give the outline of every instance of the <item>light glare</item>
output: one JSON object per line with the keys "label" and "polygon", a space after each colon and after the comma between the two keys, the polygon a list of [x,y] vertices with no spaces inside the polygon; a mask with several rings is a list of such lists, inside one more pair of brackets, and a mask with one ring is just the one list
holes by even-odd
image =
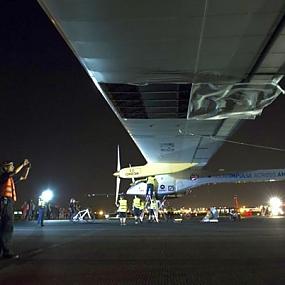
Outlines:
{"label": "light glare", "polygon": [[269,204],[271,209],[271,214],[274,216],[278,215],[282,213],[282,208],[281,210],[282,203],[281,199],[280,199],[277,197],[273,197],[269,200]]}
{"label": "light glare", "polygon": [[49,189],[48,189],[44,191],[43,191],[40,197],[41,197],[42,200],[47,203],[48,202],[51,200],[52,200],[53,196],[53,192]]}

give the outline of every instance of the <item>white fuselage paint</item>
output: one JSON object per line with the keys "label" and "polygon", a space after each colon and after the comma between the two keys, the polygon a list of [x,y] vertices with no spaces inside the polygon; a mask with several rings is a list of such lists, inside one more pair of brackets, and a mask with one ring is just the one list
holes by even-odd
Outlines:
{"label": "white fuselage paint", "polygon": [[[258,170],[250,171],[234,172],[214,174],[214,175],[200,170],[194,171],[193,169],[169,175],[157,175],[156,178],[158,182],[158,187],[157,194],[160,196],[172,196],[184,194],[189,190],[203,185],[229,183],[269,182],[285,180],[285,169],[276,169]],[[132,195],[145,195],[146,191],[146,182],[140,182],[132,186],[127,190],[127,194]]]}

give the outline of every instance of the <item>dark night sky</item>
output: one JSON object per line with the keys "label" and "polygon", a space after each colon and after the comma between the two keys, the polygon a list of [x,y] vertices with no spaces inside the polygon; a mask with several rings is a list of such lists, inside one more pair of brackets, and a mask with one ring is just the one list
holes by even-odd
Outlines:
{"label": "dark night sky", "polygon": [[[122,126],[54,27],[36,2],[32,0],[1,1],[0,7],[2,14],[1,20],[0,69],[0,118],[1,122],[0,161],[9,159],[19,162],[27,157],[32,163],[30,179],[18,187],[19,203],[25,200],[36,196],[48,186],[56,191],[55,200],[64,205],[71,196],[81,201],[83,205],[112,208],[113,198],[104,198],[88,199],[86,193],[114,193],[115,181],[112,174],[116,167],[116,146],[120,143],[123,165],[145,163],[140,153]],[[279,194],[284,197],[285,183],[259,183],[261,184],[217,185],[196,189],[188,196],[173,201],[173,205],[200,206],[231,204],[233,195],[237,193],[242,203],[253,204],[265,202],[271,194]],[[254,121],[246,121],[231,139],[276,147],[285,148],[284,122],[285,116],[285,98],[281,96],[269,107],[264,112],[262,116]],[[225,144],[210,162],[207,169],[214,170],[221,168],[226,170],[243,169],[281,168],[285,166],[285,152],[275,152],[228,144]]]}

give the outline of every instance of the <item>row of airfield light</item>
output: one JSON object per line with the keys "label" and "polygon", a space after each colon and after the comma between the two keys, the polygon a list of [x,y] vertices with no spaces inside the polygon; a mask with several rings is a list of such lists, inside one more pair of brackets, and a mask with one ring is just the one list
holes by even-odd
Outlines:
{"label": "row of airfield light", "polygon": [[[269,201],[269,207],[270,205],[272,215],[276,215],[283,214],[283,212],[282,208],[283,204],[280,198],[276,197],[271,197]],[[51,201],[54,195],[53,196],[53,191],[49,190],[51,189],[46,189],[48,190],[43,191],[40,197],[44,202],[48,202]],[[99,215],[103,215],[103,211],[99,211]]]}
{"label": "row of airfield light", "polygon": [[[277,197],[273,197],[269,199],[268,203],[265,207],[269,209],[269,215],[271,216],[275,216],[284,215],[284,210],[285,204],[283,204],[281,199]],[[183,207],[183,208],[178,209],[174,209],[174,214],[203,214],[207,212],[209,208],[190,208],[188,209]],[[222,214],[226,214],[230,212],[230,208],[226,207],[219,207],[219,212],[220,210]],[[249,208],[251,209],[257,213],[259,213],[258,215],[260,214],[261,210],[264,206],[261,205],[261,206],[254,208]],[[242,213],[247,210],[246,206],[244,206],[239,209],[238,210]],[[97,212],[94,213],[100,215],[98,216],[103,216],[105,211],[101,210]],[[109,218],[109,214],[105,214],[105,218]],[[167,208],[162,211],[167,212]]]}
{"label": "row of airfield light", "polygon": [[[285,214],[284,213],[282,209],[283,204],[280,198],[276,197],[272,197],[269,201],[269,205],[271,210],[271,214],[274,216]],[[40,197],[43,201],[47,203],[51,201],[52,200],[54,195],[52,190],[48,189],[47,189],[45,190],[44,190],[40,196]],[[99,215],[103,215],[103,211],[99,211]]]}

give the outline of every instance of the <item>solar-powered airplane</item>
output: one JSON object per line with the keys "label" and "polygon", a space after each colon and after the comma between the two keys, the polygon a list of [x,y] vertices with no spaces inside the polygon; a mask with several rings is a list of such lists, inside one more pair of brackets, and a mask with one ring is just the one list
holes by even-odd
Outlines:
{"label": "solar-powered airplane", "polygon": [[[155,174],[155,170],[153,173],[158,181],[158,186],[157,193],[158,197],[178,197],[186,193],[192,189],[204,185],[224,183],[236,183],[259,182],[269,182],[285,180],[285,169],[272,169],[248,171],[223,173],[218,173],[203,171],[203,169],[194,167],[183,171],[176,172],[166,171],[166,174]],[[138,180],[131,184],[131,187],[127,190],[127,194],[145,196],[147,187],[145,182]],[[130,171],[136,172],[132,169],[132,167]],[[116,172],[114,175],[118,175]]]}
{"label": "solar-powered airplane", "polygon": [[[154,174],[159,182],[158,193],[165,196],[183,194],[190,188],[209,183],[274,181],[284,179],[285,170],[267,170],[236,173],[208,173],[203,170],[209,160],[239,125],[241,120],[254,119],[283,92],[285,65],[285,0],[268,1],[264,0],[182,0],[178,1],[166,0],[144,1],[120,0],[37,0],[42,7],[82,65],[100,92],[130,135],[147,161],[147,165],[116,170],[118,185],[120,177],[138,179]],[[145,183],[137,182],[127,190],[128,194],[145,194]]]}

